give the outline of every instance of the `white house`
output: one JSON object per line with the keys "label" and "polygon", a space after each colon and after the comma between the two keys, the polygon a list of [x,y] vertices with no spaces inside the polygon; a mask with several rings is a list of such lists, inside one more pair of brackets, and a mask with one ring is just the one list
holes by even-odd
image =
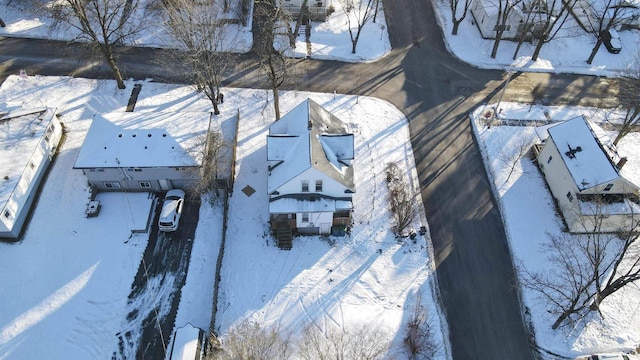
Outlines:
{"label": "white house", "polygon": [[[313,20],[320,21],[324,21],[329,14],[332,4],[332,0],[307,0],[307,5],[309,17]],[[298,17],[302,12],[302,6],[305,0],[278,0],[277,4],[281,8],[286,10],[294,17]]]}
{"label": "white house", "polygon": [[60,142],[63,130],[62,125],[51,108],[36,108],[32,109],[21,109],[0,113],[0,210],[0,238],[15,240],[19,238],[39,188]]}
{"label": "white house", "polygon": [[81,170],[86,176],[91,187],[100,191],[164,191],[175,188],[185,189],[194,185],[200,179],[200,171],[207,143],[211,120],[211,114],[207,112],[114,112],[95,115],[73,168]]}
{"label": "white house", "polygon": [[345,226],[350,224],[351,211],[353,210],[352,197],[355,190],[352,161],[354,157],[354,136],[346,131],[346,127],[339,119],[312,100],[307,99],[270,126],[267,138],[267,158],[269,165],[268,185],[269,207],[272,229],[276,234],[281,248],[290,248],[291,234],[329,234],[334,226]]}
{"label": "white house", "polygon": [[621,175],[620,171],[627,158],[620,158],[614,146],[601,129],[595,124],[580,116],[551,127],[546,130],[547,136],[537,157],[538,164],[556,201],[570,232],[576,233],[595,232],[615,232],[628,229],[640,220],[639,187]]}
{"label": "white house", "polygon": [[543,29],[547,18],[546,14],[549,13],[553,16],[557,15],[560,9],[558,4],[555,8],[550,6],[546,0],[530,0],[509,2],[509,0],[475,0],[470,9],[474,22],[478,28],[482,37],[486,39],[495,39],[499,14],[500,3],[503,9],[507,8],[509,13],[506,21],[504,25],[505,29],[502,35],[502,39],[519,39],[524,31],[526,31],[525,39],[530,39],[538,36]]}

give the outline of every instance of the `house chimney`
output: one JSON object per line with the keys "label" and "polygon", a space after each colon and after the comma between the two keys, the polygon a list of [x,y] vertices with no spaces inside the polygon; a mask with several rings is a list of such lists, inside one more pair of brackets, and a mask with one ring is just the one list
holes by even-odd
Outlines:
{"label": "house chimney", "polygon": [[622,169],[622,168],[626,163],[628,159],[626,158],[628,157],[624,157],[620,158],[620,159],[617,164],[618,169]]}

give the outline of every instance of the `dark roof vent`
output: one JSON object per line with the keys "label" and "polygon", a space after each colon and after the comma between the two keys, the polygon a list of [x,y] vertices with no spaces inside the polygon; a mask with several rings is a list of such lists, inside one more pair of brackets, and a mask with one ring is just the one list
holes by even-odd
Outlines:
{"label": "dark roof vent", "polygon": [[568,145],[569,151],[565,152],[565,155],[569,157],[570,159],[574,159],[576,154],[577,153],[582,151],[582,148],[579,146],[578,145],[575,149]]}

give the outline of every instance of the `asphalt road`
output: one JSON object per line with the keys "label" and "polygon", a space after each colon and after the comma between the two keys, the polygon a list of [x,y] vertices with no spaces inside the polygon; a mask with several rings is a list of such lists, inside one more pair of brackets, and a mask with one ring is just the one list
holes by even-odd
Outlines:
{"label": "asphalt road", "polygon": [[[523,321],[515,273],[502,222],[467,115],[479,104],[497,101],[507,76],[503,71],[478,69],[458,61],[447,51],[429,1],[403,0],[384,0],[388,29],[393,50],[388,56],[374,63],[349,64],[330,61],[296,60],[296,79],[287,88],[372,96],[387,100],[403,111],[409,120],[411,135],[423,200],[428,218],[436,257],[437,278],[450,332],[453,359],[533,359],[535,352],[530,343],[531,335]],[[0,80],[25,68],[30,74],[110,78],[109,70],[101,61],[86,56],[81,46],[48,41],[0,38]],[[513,75],[504,94],[503,101],[537,102],[549,105],[582,105],[608,107],[615,105],[616,86],[613,81],[598,77],[555,74],[518,73]],[[170,69],[162,64],[162,50],[125,48],[119,60],[127,77],[139,79],[152,78],[160,81],[185,82],[178,63]],[[256,88],[266,86],[251,55],[238,55],[234,60],[234,67],[225,81],[227,86]]]}

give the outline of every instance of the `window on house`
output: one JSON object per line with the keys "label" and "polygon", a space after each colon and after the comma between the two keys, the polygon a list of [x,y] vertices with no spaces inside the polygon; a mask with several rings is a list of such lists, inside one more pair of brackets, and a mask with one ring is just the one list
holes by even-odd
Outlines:
{"label": "window on house", "polygon": [[573,196],[571,192],[568,192],[566,195],[570,202],[572,202],[573,198]]}
{"label": "window on house", "polygon": [[310,222],[309,221],[309,213],[302,213],[302,217],[301,222],[306,223]]}
{"label": "window on house", "polygon": [[549,164],[552,160],[552,156],[550,155],[547,160],[547,164]]}
{"label": "window on house", "polygon": [[10,218],[11,217],[11,213],[7,210],[4,212],[4,216],[7,218]]}
{"label": "window on house", "polygon": [[511,25],[507,25],[501,24],[502,25],[498,25],[494,26],[494,31],[510,31]]}
{"label": "window on house", "polygon": [[106,170],[102,169],[98,169],[98,172],[103,172]]}
{"label": "window on house", "polygon": [[607,184],[603,190],[604,191],[610,191],[612,188],[614,184],[608,183],[610,184]]}
{"label": "window on house", "polygon": [[149,182],[139,182],[140,187],[146,189],[152,188],[151,187],[151,183]]}
{"label": "window on house", "polygon": [[35,168],[35,164],[32,162],[30,162],[29,165],[31,169],[34,169]]}
{"label": "window on house", "polygon": [[121,187],[120,183],[118,182],[105,182],[103,183],[105,187],[105,188],[110,189],[120,189]]}
{"label": "window on house", "polygon": [[323,187],[322,180],[317,180],[315,184],[315,191],[317,192],[321,192],[323,191]]}
{"label": "window on house", "polygon": [[309,182],[307,180],[303,180],[305,181],[302,181],[302,192],[309,192]]}

